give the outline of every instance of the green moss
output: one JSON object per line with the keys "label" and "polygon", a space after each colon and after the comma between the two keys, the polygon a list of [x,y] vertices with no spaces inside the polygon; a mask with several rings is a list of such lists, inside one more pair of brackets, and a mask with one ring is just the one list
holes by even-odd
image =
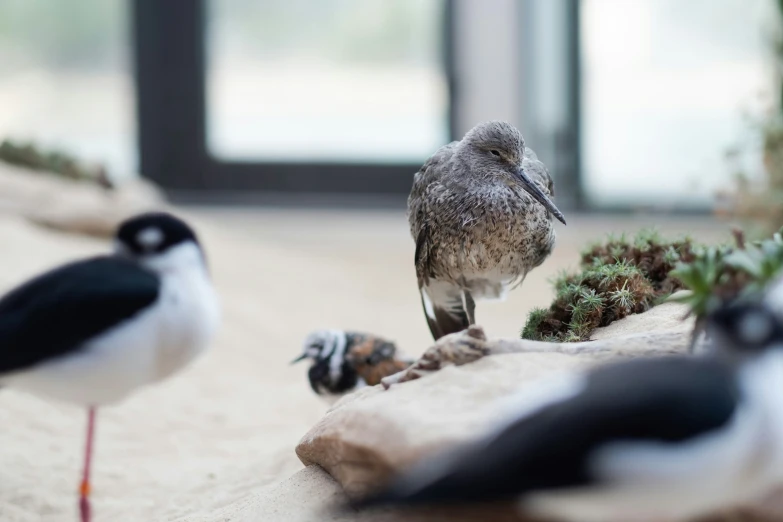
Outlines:
{"label": "green moss", "polygon": [[536,332],[541,322],[546,319],[548,312],[545,308],[535,308],[528,314],[528,319],[520,334],[523,339],[537,339],[538,337]]}
{"label": "green moss", "polygon": [[609,299],[611,303],[623,310],[626,314],[631,312],[636,304],[636,297],[632,291],[627,288],[627,280],[621,289],[608,292]]}
{"label": "green moss", "polygon": [[629,240],[625,235],[609,236],[605,243],[593,243],[581,252],[581,271],[575,273],[561,272],[551,281],[556,293],[554,301],[548,309],[536,309],[531,312],[522,331],[522,337],[527,339],[572,342],[588,339],[594,329],[631,314],[643,312],[676,290],[682,288],[682,282],[668,275],[673,267],[683,259],[694,258],[692,242],[683,240],[665,242],[656,230],[645,230]]}
{"label": "green moss", "polygon": [[673,265],[679,262],[680,258],[680,254],[674,247],[670,246],[664,254],[664,260],[667,264],[671,264]]}

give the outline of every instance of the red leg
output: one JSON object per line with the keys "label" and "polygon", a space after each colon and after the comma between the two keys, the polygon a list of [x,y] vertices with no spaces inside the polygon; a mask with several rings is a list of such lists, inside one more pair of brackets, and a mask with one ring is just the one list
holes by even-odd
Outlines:
{"label": "red leg", "polygon": [[81,522],[90,522],[91,518],[91,508],[89,499],[90,491],[90,476],[92,456],[95,421],[95,408],[91,406],[88,410],[88,420],[86,442],[83,475],[80,487],[80,501],[79,505],[81,518]]}

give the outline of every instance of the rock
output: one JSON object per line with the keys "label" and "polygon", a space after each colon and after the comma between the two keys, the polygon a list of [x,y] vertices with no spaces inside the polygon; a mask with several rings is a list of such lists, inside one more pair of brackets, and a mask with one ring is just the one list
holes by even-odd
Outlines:
{"label": "rock", "polygon": [[385,482],[392,474],[435,451],[482,435],[486,426],[499,419],[500,411],[496,406],[496,400],[516,390],[521,383],[585,364],[588,359],[562,354],[533,353],[529,354],[504,354],[483,358],[474,363],[460,366],[448,366],[430,376],[384,390],[380,386],[364,388],[338,402],[314,428],[303,437],[296,449],[297,454],[305,465],[318,464],[337,480],[349,495],[363,494]]}
{"label": "rock", "polygon": [[[487,509],[463,509],[465,508],[416,510],[381,509],[363,513],[342,509],[346,502],[346,497],[339,484],[322,469],[318,466],[309,466],[280,482],[259,491],[240,505],[234,504],[229,506],[217,516],[212,515],[204,518],[188,517],[189,522],[204,522],[218,520],[230,520],[234,522],[310,522],[314,521],[333,522],[483,522],[488,520]],[[493,522],[519,522],[516,516],[509,516],[509,509],[496,508],[498,517],[492,516]]]}
{"label": "rock", "polygon": [[[613,338],[631,334],[639,334],[655,332],[683,333],[689,336],[693,330],[695,321],[693,317],[685,318],[689,311],[688,305],[670,301],[651,309],[645,313],[628,316],[622,320],[614,322],[605,327],[596,329],[591,336],[591,340],[599,340]],[[688,293],[681,291],[671,297]]]}
{"label": "rock", "polygon": [[452,365],[459,366],[473,362],[485,356],[493,353],[494,346],[487,338],[483,328],[477,325],[471,325],[466,331],[450,334],[441,338],[410,366],[396,374],[386,377],[381,380],[383,387],[388,389],[391,385],[416,379],[437,371],[446,366]]}
{"label": "rock", "polygon": [[[317,466],[310,466],[277,483],[257,491],[253,497],[247,500],[241,505],[231,504],[219,514],[212,514],[208,517],[187,520],[202,522],[218,520],[230,520],[238,522],[309,522],[315,520],[324,520],[321,515],[345,499],[340,486],[327,474]],[[344,522],[353,521],[353,517],[335,517],[327,520]]]}
{"label": "rock", "polygon": [[[442,339],[426,352],[413,368],[398,375],[398,383],[385,390],[380,386],[361,389],[338,402],[300,441],[295,452],[305,465],[318,464],[340,483],[349,496],[360,496],[382,485],[396,473],[424,457],[484,435],[487,429],[502,418],[504,403],[501,399],[527,384],[558,373],[574,371],[615,358],[682,353],[689,347],[691,322],[681,322],[686,309],[682,304],[668,303],[643,314],[619,321],[610,327],[615,332],[597,331],[594,341],[564,344],[533,342],[515,339],[487,339],[480,327]],[[486,516],[479,520],[501,520],[514,515],[512,507]],[[743,517],[736,520],[776,520],[760,518]],[[708,520],[716,522],[730,518],[718,517]]]}
{"label": "rock", "polygon": [[408,369],[382,380],[383,385],[387,388],[393,384],[413,380],[437,371],[446,366],[467,364],[487,355],[510,353],[554,352],[589,356],[596,359],[613,358],[620,356],[641,356],[680,353],[686,350],[690,341],[694,320],[684,318],[688,311],[687,306],[680,303],[669,302],[661,305],[643,314],[633,315],[602,328],[596,329],[590,341],[574,343],[555,343],[515,339],[496,339],[488,340],[482,328],[476,324],[465,331],[447,335],[440,339],[430,348]]}
{"label": "rock", "polygon": [[90,182],[73,180],[11,166],[0,162],[0,212],[20,215],[34,223],[57,230],[99,237],[111,237],[120,221],[140,212],[166,208],[166,203],[162,194],[155,186],[141,178],[133,178],[110,190]]}

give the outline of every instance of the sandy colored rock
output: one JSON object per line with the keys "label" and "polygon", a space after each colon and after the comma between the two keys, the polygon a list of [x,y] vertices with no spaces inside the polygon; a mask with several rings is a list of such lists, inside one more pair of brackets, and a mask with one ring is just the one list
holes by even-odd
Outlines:
{"label": "sandy colored rock", "polygon": [[[216,520],[238,522],[546,522],[522,516],[508,503],[470,507],[462,506],[452,507],[402,509],[384,508],[363,512],[341,509],[347,503],[347,498],[339,484],[319,466],[313,465],[307,467],[278,483],[261,489],[242,501],[233,503],[217,513],[206,516],[193,515],[186,518],[187,522],[210,522]],[[771,496],[770,502],[758,507],[732,510],[692,522],[779,522],[780,505],[783,495]]]}
{"label": "sandy colored rock", "polygon": [[0,211],[20,215],[37,224],[61,231],[100,237],[110,237],[121,221],[140,212],[165,208],[166,204],[161,192],[151,183],[136,177],[126,180],[110,191],[90,182],[72,180],[45,173],[26,170],[0,162]]}
{"label": "sandy colored rock", "polygon": [[[234,522],[485,522],[489,520],[496,522],[519,522],[520,518],[505,505],[468,509],[463,507],[450,509],[421,509],[409,510],[388,508],[364,512],[342,509],[347,499],[340,485],[320,467],[315,465],[306,467],[277,484],[261,489],[245,501],[231,505],[218,515],[217,520],[230,520]],[[208,522],[215,518],[188,517],[188,522]]]}
{"label": "sandy colored rock", "polygon": [[361,494],[379,486],[395,472],[433,452],[482,435],[487,427],[500,419],[495,401],[514,392],[523,383],[588,363],[590,359],[562,354],[535,353],[522,355],[509,354],[486,357],[472,364],[446,367],[428,377],[397,385],[386,391],[379,387],[365,388],[337,403],[318,424],[303,437],[296,449],[298,455],[305,465],[318,464],[330,473],[350,495]]}
{"label": "sandy colored rock", "polygon": [[[693,330],[695,317],[687,317],[689,310],[687,305],[670,300],[663,304],[653,308],[642,314],[630,315],[620,321],[616,321],[605,327],[596,329],[591,336],[591,340],[598,340],[616,338],[625,335],[658,332],[683,333],[689,336]],[[686,292],[679,292],[671,297],[684,294]]]}
{"label": "sandy colored rock", "polygon": [[[526,384],[532,384],[562,372],[580,371],[588,366],[625,357],[684,353],[690,340],[689,321],[681,321],[686,310],[682,304],[667,303],[652,311],[616,323],[610,332],[598,331],[595,341],[567,344],[542,343],[512,339],[486,339],[481,328],[444,338],[424,354],[424,368],[432,368],[439,352],[445,365],[384,390],[380,387],[366,388],[343,399],[312,429],[302,439],[295,451],[304,464],[318,464],[340,483],[349,496],[359,496],[381,486],[396,473],[424,457],[484,435],[502,418],[507,398]],[[713,517],[710,521],[732,520],[731,516],[739,516],[738,521],[781,520],[783,512],[773,509],[771,519],[766,505],[755,509]],[[484,521],[501,520],[514,515],[511,507],[485,514]],[[466,346],[464,361],[456,352]],[[525,401],[523,394],[514,400]]]}
{"label": "sandy colored rock", "polygon": [[513,353],[558,353],[589,356],[597,360],[620,357],[632,357],[682,353],[688,350],[694,319],[683,319],[688,310],[686,305],[670,301],[643,314],[629,316],[606,327],[597,329],[593,334],[594,340],[574,343],[557,343],[534,341],[522,339],[489,339],[481,326],[473,325],[465,331],[444,336],[424,352],[414,364],[400,373],[385,378],[381,381],[385,388],[429,375],[446,366],[467,364],[489,355]]}

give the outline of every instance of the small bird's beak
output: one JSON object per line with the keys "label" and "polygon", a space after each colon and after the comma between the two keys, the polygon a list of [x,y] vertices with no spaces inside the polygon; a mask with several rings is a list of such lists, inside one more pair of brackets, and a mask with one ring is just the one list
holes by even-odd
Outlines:
{"label": "small bird's beak", "polygon": [[536,200],[540,203],[561,222],[565,225],[566,223],[564,216],[549,198],[532,180],[524,171],[521,167],[517,171],[517,175],[522,182],[524,189]]}
{"label": "small bird's beak", "polygon": [[301,355],[292,361],[291,362],[292,365],[297,363],[307,358],[307,354],[303,354]]}

